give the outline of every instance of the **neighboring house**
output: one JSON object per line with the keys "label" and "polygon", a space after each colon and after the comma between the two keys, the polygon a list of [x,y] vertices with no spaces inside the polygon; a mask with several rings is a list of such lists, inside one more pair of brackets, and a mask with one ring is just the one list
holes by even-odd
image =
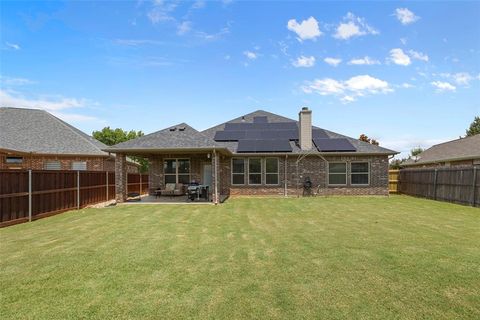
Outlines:
{"label": "neighboring house", "polygon": [[480,134],[472,136],[458,139],[435,145],[419,154],[417,157],[409,159],[402,164],[402,167],[423,167],[446,166],[465,166],[480,165]]}
{"label": "neighboring house", "polygon": [[[0,169],[26,169],[49,170],[83,170],[114,171],[115,165],[114,157],[103,150],[108,146],[43,110],[16,108],[0,108]],[[130,161],[127,166],[129,173],[137,173],[139,165]]]}
{"label": "neighboring house", "polygon": [[136,155],[148,158],[150,162],[149,179],[151,191],[163,187],[168,183],[188,183],[194,181],[209,185],[214,203],[218,203],[223,196],[236,195],[289,195],[301,193],[304,181],[307,177],[311,180],[315,192],[326,195],[388,195],[388,158],[397,152],[312,126],[312,112],[306,108],[300,111],[298,121],[260,110],[218,125],[212,128],[200,132],[184,123],[106,148],[105,151],[116,153],[116,178],[117,201],[124,201],[125,157],[129,155]]}

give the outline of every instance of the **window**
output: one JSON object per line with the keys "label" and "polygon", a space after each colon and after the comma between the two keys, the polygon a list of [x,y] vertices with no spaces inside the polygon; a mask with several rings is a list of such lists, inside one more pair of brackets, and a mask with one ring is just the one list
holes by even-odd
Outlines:
{"label": "window", "polygon": [[270,185],[277,185],[279,182],[279,163],[278,158],[266,158],[265,161],[265,169],[266,167],[265,174],[265,184]]}
{"label": "window", "polygon": [[249,158],[248,184],[253,185],[258,185],[262,184],[262,159],[260,158]]}
{"label": "window", "polygon": [[342,162],[339,162],[335,163],[329,163],[328,180],[329,185],[346,185],[347,168],[346,163]]}
{"label": "window", "polygon": [[87,170],[87,163],[84,161],[76,161],[72,162],[72,170],[78,170],[83,171]]}
{"label": "window", "polygon": [[47,170],[61,170],[61,165],[60,161],[46,161],[44,165],[44,169]]}
{"label": "window", "polygon": [[245,183],[245,160],[240,158],[233,158],[232,161],[232,185],[244,185]]}
{"label": "window", "polygon": [[23,157],[15,157],[11,156],[13,157],[6,157],[5,162],[8,164],[22,164],[23,162]]}
{"label": "window", "polygon": [[367,162],[352,162],[351,165],[351,184],[354,185],[368,185],[369,183],[369,163]]}
{"label": "window", "polygon": [[179,183],[186,184],[190,182],[190,159],[165,159],[164,162],[164,176],[165,184],[170,183]]}

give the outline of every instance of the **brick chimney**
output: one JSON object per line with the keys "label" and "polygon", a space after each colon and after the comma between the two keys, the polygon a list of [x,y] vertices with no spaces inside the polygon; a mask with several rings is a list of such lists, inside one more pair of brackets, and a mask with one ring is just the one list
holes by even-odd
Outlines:
{"label": "brick chimney", "polygon": [[309,107],[303,107],[299,114],[299,143],[301,150],[312,150],[312,111],[307,108]]}

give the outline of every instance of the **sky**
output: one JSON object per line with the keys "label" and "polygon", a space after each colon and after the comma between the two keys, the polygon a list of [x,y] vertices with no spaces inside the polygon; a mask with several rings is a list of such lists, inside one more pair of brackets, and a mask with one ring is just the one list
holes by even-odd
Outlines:
{"label": "sky", "polygon": [[294,1],[47,1],[0,1],[0,106],[45,109],[89,134],[106,126],[149,133],[183,122],[201,130],[253,111],[261,109],[297,119],[300,108],[306,106],[313,110],[313,125],[357,138],[363,133],[379,141],[380,145],[400,152],[405,157],[414,146],[426,147],[462,136],[474,117],[480,114],[480,2],[442,1],[438,2],[380,1],[359,2]]}

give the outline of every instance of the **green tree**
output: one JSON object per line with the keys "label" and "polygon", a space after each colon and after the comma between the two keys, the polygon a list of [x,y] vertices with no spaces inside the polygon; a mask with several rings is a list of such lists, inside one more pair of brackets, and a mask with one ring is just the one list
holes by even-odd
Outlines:
{"label": "green tree", "polygon": [[[93,131],[92,136],[96,139],[109,146],[110,146],[133,139],[143,136],[145,134],[141,131],[137,131],[133,130],[127,131],[120,128],[112,129],[109,127],[105,127],[100,131]],[[131,156],[130,158],[136,162],[140,164],[140,171],[143,173],[148,171],[148,160],[144,158],[140,157]]]}
{"label": "green tree", "polygon": [[424,151],[424,149],[420,147],[416,147],[412,149],[411,148],[410,156],[413,157],[417,156]]}
{"label": "green tree", "polygon": [[371,144],[374,145],[378,146],[379,144],[380,143],[376,140],[372,138],[372,139],[367,136],[368,135],[362,134],[361,134],[359,138],[360,141],[363,141]]}
{"label": "green tree", "polygon": [[476,116],[474,119],[474,120],[470,125],[469,129],[467,130],[466,131],[466,136],[472,136],[478,134],[480,134],[480,116]]}

